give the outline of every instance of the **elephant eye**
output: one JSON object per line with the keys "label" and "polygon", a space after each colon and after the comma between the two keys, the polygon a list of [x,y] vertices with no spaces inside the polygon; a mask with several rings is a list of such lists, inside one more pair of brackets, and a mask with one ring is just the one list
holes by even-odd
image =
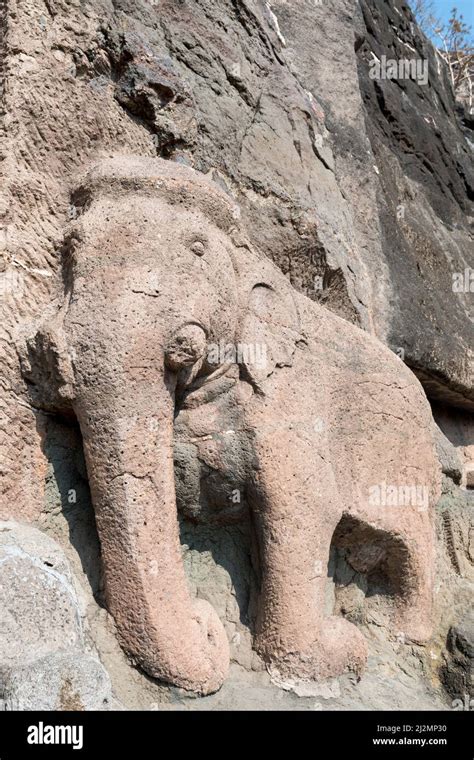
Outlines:
{"label": "elephant eye", "polygon": [[190,246],[191,251],[198,256],[203,256],[206,250],[206,246],[205,245],[201,240],[195,240]]}

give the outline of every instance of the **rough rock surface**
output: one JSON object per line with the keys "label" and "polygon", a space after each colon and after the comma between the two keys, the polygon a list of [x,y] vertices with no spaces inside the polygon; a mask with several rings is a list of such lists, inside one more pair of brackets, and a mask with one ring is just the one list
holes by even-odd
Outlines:
{"label": "rough rock surface", "polygon": [[2,667],[17,666],[51,653],[80,647],[83,639],[81,619],[77,597],[70,572],[63,551],[50,538],[28,526],[20,526],[13,523],[0,523],[0,604],[2,611],[0,634],[0,662]]}
{"label": "rough rock surface", "polygon": [[0,605],[2,612],[0,631],[0,705],[3,710],[64,710],[107,709],[113,700],[109,677],[99,661],[85,653],[84,611],[68,561],[61,547],[51,538],[34,527],[11,522],[0,522]]}
{"label": "rough rock surface", "polygon": [[98,660],[82,653],[78,652],[72,654],[56,654],[40,659],[16,669],[9,676],[3,695],[4,710],[52,710],[66,711],[107,710],[111,705],[111,686],[109,676]]}
{"label": "rough rock surface", "polygon": [[[471,291],[453,292],[453,275],[472,267],[472,215],[474,192],[472,146],[454,115],[454,103],[446,72],[431,45],[417,27],[405,3],[363,0],[358,7],[350,1],[338,3],[329,14],[324,4],[304,3],[272,2],[287,46],[285,51],[300,82],[321,100],[328,130],[328,142],[333,150],[337,182],[350,199],[358,191],[357,202],[351,203],[357,247],[365,264],[365,274],[373,297],[376,333],[394,349],[403,351],[404,360],[418,372],[430,396],[450,399],[454,403],[473,410],[474,334]],[[384,56],[389,59],[418,59],[428,61],[428,84],[409,78],[392,79],[371,78],[369,63]]]}
{"label": "rough rock surface", "polygon": [[[456,123],[447,76],[402,0],[336,1],[328,8],[311,0],[252,0],[116,1],[7,0],[1,11],[2,176],[0,258],[0,359],[2,370],[0,397],[0,515],[34,522],[61,543],[88,599],[88,617],[93,635],[122,700],[127,706],[177,705],[179,698],[139,677],[117,648],[113,624],[104,611],[99,548],[76,423],[48,416],[31,404],[20,374],[15,335],[17,328],[45,311],[60,289],[60,253],[64,224],[74,215],[69,193],[85,164],[116,152],[163,157],[193,164],[232,192],[242,208],[244,226],[254,245],[275,261],[295,287],[349,321],[376,335],[416,370],[430,398],[443,405],[434,416],[456,453],[444,440],[440,456],[447,476],[438,514],[437,624],[432,645],[401,665],[391,649],[369,661],[369,671],[348,701],[343,694],[332,703],[339,706],[427,705],[427,671],[441,701],[440,669],[450,629],[464,619],[474,591],[473,515],[473,291],[453,292],[452,277],[472,270],[472,128]],[[183,550],[193,592],[211,601],[223,617],[236,661],[225,690],[200,702],[225,708],[248,686],[240,703],[299,706],[304,699],[271,686],[249,642],[247,605],[253,586],[247,531],[205,529],[205,533],[184,522]],[[370,57],[412,55],[414,50],[429,61],[429,87],[410,81],[374,81],[368,75]],[[338,556],[340,590],[328,582],[329,605],[340,595],[339,609],[358,610],[361,600],[359,574]],[[410,672],[408,686],[400,672]]]}
{"label": "rough rock surface", "polygon": [[465,695],[471,696],[474,688],[474,611],[470,610],[466,616],[455,625],[451,627],[448,636],[448,644],[447,651],[444,655],[444,664],[442,670],[442,676],[447,690],[455,699]]}

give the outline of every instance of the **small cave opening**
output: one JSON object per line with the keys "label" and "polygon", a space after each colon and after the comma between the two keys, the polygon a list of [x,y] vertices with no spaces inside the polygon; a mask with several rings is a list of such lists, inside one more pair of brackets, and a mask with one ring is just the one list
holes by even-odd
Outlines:
{"label": "small cave opening", "polygon": [[457,408],[441,402],[432,400],[431,405],[433,417],[440,431],[439,451],[444,474],[451,478],[454,482],[462,488],[470,491],[474,490],[474,414],[466,409]]}
{"label": "small cave opening", "polygon": [[328,566],[328,580],[326,596],[326,615],[341,615],[354,624],[362,625],[369,623],[389,627],[396,606],[407,593],[410,574],[407,548],[399,538],[348,515],[344,515],[338,523],[332,538]]}

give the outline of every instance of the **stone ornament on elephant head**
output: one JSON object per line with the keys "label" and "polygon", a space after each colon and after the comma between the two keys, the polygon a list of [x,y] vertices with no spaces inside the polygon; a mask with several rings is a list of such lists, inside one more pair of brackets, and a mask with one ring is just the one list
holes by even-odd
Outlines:
{"label": "stone ornament on elephant head", "polygon": [[[387,575],[392,588],[384,603],[390,624],[412,641],[424,641],[430,634],[433,575],[433,505],[438,497],[439,473],[432,442],[430,409],[418,381],[402,362],[378,341],[293,290],[285,275],[238,238],[238,212],[232,200],[205,176],[189,168],[156,158],[117,157],[95,165],[73,196],[79,214],[70,231],[64,253],[64,299],[54,315],[27,339],[21,363],[32,394],[53,411],[75,415],[80,425],[102,553],[108,605],[125,651],[150,675],[204,695],[221,687],[229,666],[229,649],[224,627],[210,604],[190,596],[183,567],[178,531],[177,506],[192,520],[236,521],[252,513],[260,583],[254,646],[266,661],[293,678],[322,679],[350,670],[361,673],[366,659],[365,637],[351,621],[323,613],[331,540],[346,550],[353,566]],[[390,501],[380,496],[385,488],[398,497]]]}

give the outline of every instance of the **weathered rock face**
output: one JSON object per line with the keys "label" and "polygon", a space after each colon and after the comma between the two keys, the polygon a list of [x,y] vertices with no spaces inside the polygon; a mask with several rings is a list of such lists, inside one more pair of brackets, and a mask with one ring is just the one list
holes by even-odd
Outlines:
{"label": "weathered rock face", "polygon": [[[390,344],[404,347],[406,362],[418,373],[430,397],[448,400],[455,405],[474,411],[474,324],[472,267],[474,263],[473,242],[473,203],[474,197],[473,144],[462,131],[461,125],[453,115],[455,108],[447,74],[433,48],[419,32],[410,15],[395,3],[389,3],[381,10],[378,3],[371,0],[362,4],[366,33],[358,42],[359,76],[366,113],[367,130],[381,178],[381,195],[378,202],[384,254],[390,270],[391,291],[396,302],[392,311],[389,338]],[[366,73],[370,51],[378,57],[384,54],[396,59],[415,57],[426,62],[427,83],[404,79],[396,81],[369,79]]]}
{"label": "weathered rock face", "polygon": [[[382,340],[415,370],[430,397],[440,404],[435,416],[444,434],[439,444],[447,484],[439,519],[438,646],[445,646],[449,628],[462,620],[473,587],[472,510],[473,446],[473,298],[469,274],[474,265],[470,232],[472,192],[472,133],[457,123],[445,72],[402,2],[338,0],[328,8],[311,0],[238,0],[164,0],[155,5],[145,0],[66,2],[62,0],[8,0],[2,8],[2,178],[0,260],[0,361],[3,369],[0,396],[0,515],[40,522],[48,531],[69,507],[67,493],[75,488],[80,502],[72,507],[74,533],[61,532],[63,542],[79,543],[92,585],[99,595],[99,561],[93,516],[87,523],[87,484],[68,463],[76,447],[74,423],[50,418],[39,407],[21,377],[16,345],[28,322],[55,310],[52,302],[61,292],[61,249],[65,224],[76,214],[71,192],[85,166],[111,154],[136,154],[188,163],[206,173],[234,197],[241,207],[243,227],[252,244],[276,263],[298,290]],[[187,522],[185,552],[193,589],[226,613],[226,627],[242,644],[232,644],[235,658],[247,667],[261,667],[249,648],[246,610],[236,621],[236,599],[243,608],[253,595],[247,543],[235,547],[236,567],[226,560],[229,533],[220,538],[210,530],[202,541]],[[419,57],[429,61],[429,83],[370,79],[371,53],[380,58]],[[359,609],[362,603],[356,587],[366,566],[359,555],[348,570],[344,559],[337,574],[343,593],[337,609]],[[60,351],[57,363],[45,368],[51,381],[63,367]],[[51,508],[56,480],[62,503]],[[68,407],[68,381],[65,377],[62,411]],[[199,565],[200,547],[212,547]],[[213,576],[213,556],[221,564]]]}
{"label": "weathered rock face", "polygon": [[4,689],[3,699],[5,710],[43,710],[66,711],[108,710],[112,703],[110,679],[107,673],[98,660],[88,655],[77,652],[73,654],[56,654],[40,659],[16,669],[11,673]]}
{"label": "weathered rock face", "polygon": [[[309,0],[297,3],[273,2],[287,46],[285,57],[291,56],[292,67],[302,84],[319,98],[326,116],[327,140],[334,153],[336,179],[351,208],[357,248],[364,263],[367,288],[373,295],[372,311],[377,335],[399,352],[424,382],[428,394],[473,410],[474,328],[472,296],[474,284],[469,288],[469,272],[473,264],[472,222],[474,189],[472,145],[454,116],[455,107],[446,72],[434,50],[417,27],[407,5],[397,2],[362,1],[359,8],[351,1],[338,3],[328,13],[324,2],[316,6]],[[426,61],[426,79],[371,77],[371,61],[385,59]],[[453,292],[455,276],[463,276],[465,287]]]}
{"label": "weathered rock face", "polygon": [[474,687],[474,612],[471,610],[458,624],[451,627],[448,636],[448,645],[444,665],[442,669],[442,675],[448,692],[455,698],[467,695],[469,699]]}
{"label": "weathered rock face", "polygon": [[70,710],[107,709],[111,704],[112,696],[109,676],[97,658],[85,653],[86,643],[84,632],[85,612],[79,598],[69,563],[60,546],[44,533],[34,528],[9,521],[0,523],[0,605],[2,612],[0,631],[0,709],[13,710]]}
{"label": "weathered rock face", "polygon": [[62,551],[54,542],[42,533],[26,526],[16,526],[12,523],[1,523],[0,536],[0,565],[1,569],[0,592],[0,601],[2,612],[2,622],[0,636],[1,667],[11,667],[29,663],[33,659],[58,651],[79,648],[82,644],[81,617],[70,571]]}

